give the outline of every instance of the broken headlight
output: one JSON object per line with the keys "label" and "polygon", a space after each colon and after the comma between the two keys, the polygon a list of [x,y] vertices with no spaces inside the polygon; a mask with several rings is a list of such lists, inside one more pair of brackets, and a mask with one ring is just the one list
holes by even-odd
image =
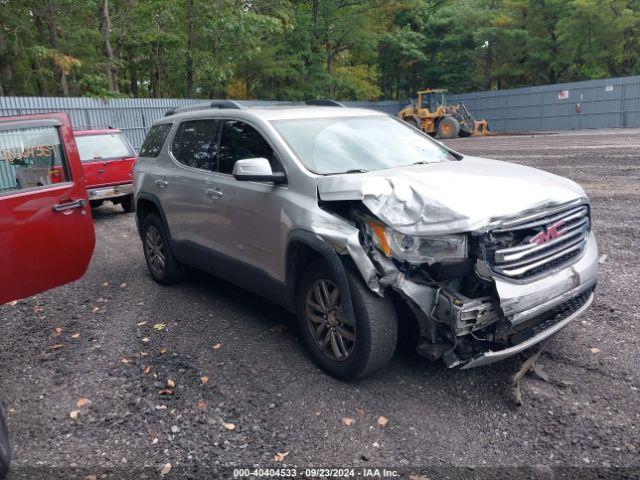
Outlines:
{"label": "broken headlight", "polygon": [[419,264],[426,263],[430,264],[441,263],[456,263],[468,258],[468,244],[466,235],[413,236],[404,234],[374,222],[369,223],[370,234],[376,246],[388,257],[396,258],[396,260]]}

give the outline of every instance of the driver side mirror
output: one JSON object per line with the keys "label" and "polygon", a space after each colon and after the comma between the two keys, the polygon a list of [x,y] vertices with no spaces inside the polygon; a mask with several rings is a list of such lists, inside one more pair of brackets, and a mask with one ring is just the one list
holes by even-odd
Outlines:
{"label": "driver side mirror", "polygon": [[285,174],[282,172],[273,172],[269,161],[265,158],[250,158],[236,161],[232,173],[236,180],[241,181],[271,182],[277,184],[281,184],[286,183],[287,179]]}

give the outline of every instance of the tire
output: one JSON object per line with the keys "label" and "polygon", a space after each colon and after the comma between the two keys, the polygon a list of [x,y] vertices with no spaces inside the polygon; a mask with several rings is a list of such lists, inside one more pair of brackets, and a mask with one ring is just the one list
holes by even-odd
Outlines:
{"label": "tire", "polygon": [[451,117],[444,117],[438,122],[437,129],[437,133],[439,138],[446,139],[456,138],[460,131],[460,124],[455,118]]}
{"label": "tire", "polygon": [[10,449],[8,429],[3,415],[0,409],[0,479],[4,478],[8,472],[11,460],[11,453]]}
{"label": "tire", "polygon": [[135,204],[133,195],[129,195],[125,197],[123,197],[120,201],[120,203],[125,213],[131,213],[135,212]]}
{"label": "tire", "polygon": [[183,269],[181,265],[175,258],[170,248],[169,237],[166,227],[160,217],[157,213],[150,213],[144,219],[142,229],[142,235],[143,247],[145,258],[150,274],[156,282],[162,285],[171,285],[180,281],[183,276]]}
{"label": "tire", "polygon": [[[346,271],[355,317],[355,323],[350,325],[348,320],[340,313],[341,302],[339,289],[334,304],[337,308],[335,313],[330,313],[324,320],[321,311],[309,306],[308,301],[318,306],[316,292],[321,289],[324,282],[330,297],[338,286],[329,267],[323,259],[311,264],[301,276],[297,290],[296,301],[297,314],[300,331],[309,352],[316,364],[328,374],[343,380],[353,380],[364,377],[383,367],[391,360],[396,347],[398,335],[398,322],[392,299],[388,296],[382,298],[370,291],[359,277],[347,269]],[[316,338],[327,342],[324,350]],[[332,326],[335,330],[332,335],[329,330]],[[321,294],[324,302],[328,296]],[[310,312],[314,316],[313,321],[309,316]],[[340,359],[336,353],[343,354]],[[342,332],[342,341],[338,338]]]}
{"label": "tire", "polygon": [[458,135],[460,136],[458,137],[464,137],[462,138],[470,137],[472,134],[473,133],[469,131],[461,128]]}

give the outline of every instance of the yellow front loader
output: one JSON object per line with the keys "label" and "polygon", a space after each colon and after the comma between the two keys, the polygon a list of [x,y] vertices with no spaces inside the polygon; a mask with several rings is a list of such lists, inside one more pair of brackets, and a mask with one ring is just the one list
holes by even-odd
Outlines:
{"label": "yellow front loader", "polygon": [[429,134],[445,139],[491,134],[487,120],[475,120],[464,104],[452,105],[447,104],[446,89],[427,89],[418,92],[417,104],[412,103],[398,113],[398,117]]}

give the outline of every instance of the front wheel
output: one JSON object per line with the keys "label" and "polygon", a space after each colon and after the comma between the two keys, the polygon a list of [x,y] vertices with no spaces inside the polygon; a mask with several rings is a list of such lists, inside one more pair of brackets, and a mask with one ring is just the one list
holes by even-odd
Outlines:
{"label": "front wheel", "polygon": [[367,288],[359,277],[347,270],[347,278],[355,319],[348,318],[343,309],[344,294],[325,261],[316,261],[310,265],[301,277],[297,293],[297,315],[301,334],[312,357],[318,366],[331,375],[344,380],[352,380],[366,376],[385,366],[391,359],[396,347],[398,332],[398,322],[393,302],[389,296],[383,298],[376,295]]}
{"label": "front wheel", "polygon": [[11,458],[11,453],[10,449],[8,429],[3,414],[0,408],[0,479],[3,479],[6,475],[9,469]]}
{"label": "front wheel", "polygon": [[460,125],[457,119],[450,117],[444,117],[438,122],[437,129],[437,133],[439,138],[444,139],[449,139],[456,138],[460,131]]}

